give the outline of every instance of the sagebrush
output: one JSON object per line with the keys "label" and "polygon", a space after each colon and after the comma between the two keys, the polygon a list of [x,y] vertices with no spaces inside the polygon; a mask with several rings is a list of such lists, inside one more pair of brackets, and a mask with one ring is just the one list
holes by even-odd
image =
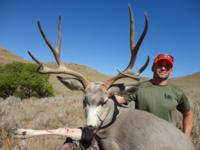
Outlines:
{"label": "sagebrush", "polygon": [[[39,98],[30,98],[22,100],[19,98],[13,97],[9,97],[6,99],[0,99],[0,150],[13,149],[20,145],[23,145],[23,143],[27,143],[27,148],[33,150],[47,150],[58,149],[59,146],[62,145],[65,139],[64,137],[56,136],[44,136],[36,138],[29,139],[24,141],[25,140],[14,140],[9,137],[9,133],[10,129],[15,128],[21,128],[44,129],[49,129],[63,127],[79,127],[84,126],[84,113],[82,103],[83,96],[79,93],[73,96],[59,96],[47,98],[37,99]],[[196,150],[200,150],[200,115],[199,110],[200,112],[200,102],[196,102],[193,104],[192,102],[192,108],[195,114],[194,128],[192,134],[192,140],[196,148]],[[181,124],[181,117],[178,113],[177,124]]]}
{"label": "sagebrush", "polygon": [[44,97],[53,96],[53,92],[51,84],[48,81],[49,75],[43,75],[36,73],[37,65],[29,63],[12,62],[8,64],[0,66],[0,97],[1,97],[5,98],[10,96],[14,96],[22,98],[25,98],[33,96],[38,97]]}

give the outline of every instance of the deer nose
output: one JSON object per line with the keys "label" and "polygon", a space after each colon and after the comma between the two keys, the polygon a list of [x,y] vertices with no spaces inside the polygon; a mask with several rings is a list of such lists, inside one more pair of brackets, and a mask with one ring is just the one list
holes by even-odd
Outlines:
{"label": "deer nose", "polygon": [[95,132],[94,132],[96,128],[95,126],[84,126],[86,127],[82,128],[82,140],[91,141],[93,139]]}

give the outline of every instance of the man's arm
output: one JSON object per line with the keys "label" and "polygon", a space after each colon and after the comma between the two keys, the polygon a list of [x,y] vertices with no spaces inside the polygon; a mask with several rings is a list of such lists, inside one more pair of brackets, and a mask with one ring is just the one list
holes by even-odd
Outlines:
{"label": "man's arm", "polygon": [[192,133],[193,123],[194,118],[192,117],[194,116],[192,111],[191,110],[187,111],[189,112],[183,113],[183,131],[186,136],[190,137],[191,133]]}

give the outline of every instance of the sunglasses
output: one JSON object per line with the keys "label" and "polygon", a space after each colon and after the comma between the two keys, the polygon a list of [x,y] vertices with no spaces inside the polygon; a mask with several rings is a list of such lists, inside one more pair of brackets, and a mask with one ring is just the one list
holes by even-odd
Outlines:
{"label": "sunglasses", "polygon": [[169,62],[165,60],[162,60],[160,61],[156,64],[158,68],[163,68],[163,66],[166,70],[170,70],[172,67],[172,66]]}

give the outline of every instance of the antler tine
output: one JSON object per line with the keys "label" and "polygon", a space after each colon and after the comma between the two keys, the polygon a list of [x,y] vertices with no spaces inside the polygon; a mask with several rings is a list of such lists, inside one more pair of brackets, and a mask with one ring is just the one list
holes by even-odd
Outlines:
{"label": "antler tine", "polygon": [[61,36],[62,38],[61,33],[61,16],[59,16],[58,21],[58,37],[57,44],[57,48],[59,52],[59,57],[60,59],[60,55],[61,41]]}
{"label": "antler tine", "polygon": [[136,72],[134,73],[126,71],[121,72],[121,71],[118,70],[118,74],[115,76],[107,80],[103,85],[107,90],[113,83],[122,78],[130,78],[135,80],[139,80],[139,77],[141,73],[145,70],[149,63],[150,57],[148,56],[146,61],[144,65]]}
{"label": "antler tine", "polygon": [[126,69],[122,72],[120,72],[115,76],[109,79],[105,82],[103,86],[107,89],[115,82],[120,79],[123,78],[128,77],[134,79],[138,79],[139,76],[144,70],[147,66],[149,62],[149,58],[148,56],[147,60],[143,66],[135,73],[131,73],[131,70],[135,63],[135,62],[139,48],[147,32],[148,28],[148,19],[146,13],[145,16],[145,26],[143,31],[139,39],[136,44],[135,46],[134,43],[134,18],[132,12],[131,6],[129,4],[128,9],[129,7],[130,24],[130,42],[131,56],[130,61]]}
{"label": "antler tine", "polygon": [[128,6],[130,21],[130,46],[131,50],[134,44],[134,19],[133,14],[130,3]]}
{"label": "antler tine", "polygon": [[61,37],[61,28],[60,26],[61,18],[59,15],[58,24],[58,35],[57,48],[54,48],[50,42],[49,41],[47,37],[44,32],[40,23],[40,21],[37,22],[39,30],[42,36],[45,41],[45,42],[51,50],[58,65],[62,64],[61,63],[60,56],[60,51]]}
{"label": "antler tine", "polygon": [[78,80],[83,84],[83,85],[85,89],[90,82],[89,80],[88,80],[81,74],[68,68],[62,64],[61,60],[60,59],[61,40],[61,18],[59,15],[58,22],[58,35],[57,46],[55,49],[49,41],[43,30],[39,21],[37,22],[40,32],[42,36],[45,41],[45,42],[51,50],[58,65],[58,67],[56,68],[51,68],[47,66],[46,66],[38,60],[28,51],[29,54],[34,61],[38,64],[39,64],[39,67],[37,71],[40,73],[47,74],[65,74],[74,76]]}
{"label": "antler tine", "polygon": [[34,57],[30,51],[28,51],[28,53],[33,60],[39,65],[42,65],[42,63]]}
{"label": "antler tine", "polygon": [[148,55],[146,62],[145,63],[135,74],[139,76],[146,68],[148,66],[150,59],[150,57]]}
{"label": "antler tine", "polygon": [[130,22],[130,44],[131,54],[131,58],[129,64],[125,70],[122,72],[131,72],[132,67],[134,66],[138,51],[141,44],[147,32],[148,28],[148,19],[146,14],[144,15],[145,17],[145,26],[141,36],[140,37],[138,41],[134,47],[134,40],[133,42],[134,36],[134,22],[132,10],[130,5],[129,4],[129,8]]}
{"label": "antler tine", "polygon": [[129,78],[136,79],[134,80],[139,80],[139,77],[141,73],[145,70],[149,63],[150,59],[150,57],[148,56],[146,61],[144,65],[136,72],[134,73],[130,73],[122,72],[118,71],[119,73]]}

